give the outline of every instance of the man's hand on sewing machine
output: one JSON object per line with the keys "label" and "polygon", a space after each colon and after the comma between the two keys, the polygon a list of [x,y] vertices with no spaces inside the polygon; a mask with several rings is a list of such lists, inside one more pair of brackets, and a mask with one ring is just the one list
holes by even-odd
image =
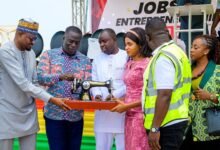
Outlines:
{"label": "man's hand on sewing machine", "polygon": [[63,74],[59,76],[59,80],[62,81],[64,80],[69,81],[73,81],[75,77],[74,76],[73,74],[65,73],[67,74]]}
{"label": "man's hand on sewing machine", "polygon": [[96,95],[95,97],[95,101],[102,101],[102,96],[100,95]]}
{"label": "man's hand on sewing machine", "polygon": [[109,101],[114,100],[114,96],[111,94],[110,94],[106,97],[105,101]]}

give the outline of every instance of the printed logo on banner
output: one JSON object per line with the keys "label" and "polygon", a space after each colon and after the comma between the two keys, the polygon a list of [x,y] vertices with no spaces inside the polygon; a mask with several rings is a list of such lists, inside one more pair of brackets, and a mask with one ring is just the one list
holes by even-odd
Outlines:
{"label": "printed logo on banner", "polygon": [[[153,0],[155,1],[149,0],[120,0],[120,4],[117,0],[108,0],[105,6],[104,11],[102,15],[101,20],[99,25],[99,29],[103,28],[107,28],[109,27],[114,29],[117,33],[120,32],[125,32],[131,28],[136,27],[140,27],[144,28],[147,21],[153,18],[154,17],[158,17],[162,19],[166,22],[168,28],[172,36],[173,36],[174,31],[173,30],[173,17],[169,15],[168,11],[167,13],[167,8],[172,6],[176,6],[175,0]],[[210,21],[212,20],[212,17],[208,16],[207,20]]]}

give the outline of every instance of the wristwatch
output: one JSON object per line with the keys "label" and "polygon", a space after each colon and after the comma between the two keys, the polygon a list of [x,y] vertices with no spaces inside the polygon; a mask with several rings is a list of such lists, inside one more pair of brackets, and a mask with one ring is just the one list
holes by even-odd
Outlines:
{"label": "wristwatch", "polygon": [[156,128],[152,127],[150,131],[153,133],[156,133],[160,131],[160,128]]}

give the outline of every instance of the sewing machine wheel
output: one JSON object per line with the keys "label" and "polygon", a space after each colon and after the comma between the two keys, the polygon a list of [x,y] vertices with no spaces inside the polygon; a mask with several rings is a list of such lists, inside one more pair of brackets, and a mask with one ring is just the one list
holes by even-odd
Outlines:
{"label": "sewing machine wheel", "polygon": [[90,87],[90,83],[87,81],[83,81],[82,85],[83,87],[83,89],[88,90]]}

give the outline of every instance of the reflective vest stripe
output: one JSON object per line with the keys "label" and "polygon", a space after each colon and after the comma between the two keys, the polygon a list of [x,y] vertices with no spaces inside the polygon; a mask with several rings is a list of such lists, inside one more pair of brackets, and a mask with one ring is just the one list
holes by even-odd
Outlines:
{"label": "reflective vest stripe", "polygon": [[155,110],[155,106],[157,98],[157,86],[155,80],[155,70],[156,62],[159,57],[164,56],[171,60],[174,66],[175,70],[175,74],[174,87],[173,89],[169,107],[168,111],[161,125],[162,126],[174,120],[182,118],[188,118],[188,102],[190,97],[191,81],[191,68],[190,63],[183,51],[175,44],[170,42],[169,43],[162,47],[157,54],[153,57],[146,70],[144,74],[144,86],[142,94],[145,118],[144,120],[144,124],[145,128],[150,129],[153,121]]}
{"label": "reflective vest stripe", "polygon": [[184,84],[191,83],[191,78],[184,78],[183,81],[174,86],[174,89],[182,88]]}
{"label": "reflective vest stripe", "polygon": [[180,69],[181,67],[179,63],[179,61],[172,53],[168,52],[162,50],[163,53],[171,57],[175,62],[172,62],[177,65],[177,68],[175,69],[178,69],[177,72],[178,73],[177,78],[178,82],[181,78],[182,70]]}
{"label": "reflective vest stripe", "polygon": [[[169,109],[170,110],[176,109],[181,106],[184,102],[184,100],[189,98],[190,96],[190,95],[188,92],[187,94],[183,94],[179,100],[174,103],[170,104]],[[155,112],[155,108],[148,108],[144,110],[145,114],[154,114]]]}
{"label": "reflective vest stripe", "polygon": [[[150,88],[145,90],[148,90],[144,92],[147,92],[149,96],[153,96],[157,95],[157,91],[154,89],[153,80],[153,79],[154,75],[153,75],[152,71],[150,71],[149,74],[150,77],[152,77],[146,82],[148,82],[148,88]],[[181,88],[185,83],[191,83],[191,78],[183,78],[183,81],[178,83],[179,84],[175,85],[173,90],[175,91],[177,88]],[[177,81],[180,81],[181,80],[182,72],[180,68],[181,68],[179,63],[175,63],[177,64],[177,68],[180,69],[176,72],[178,72],[177,79]],[[161,50],[161,52],[164,52],[162,53],[169,55],[173,60],[174,58],[175,62],[180,62],[177,59],[172,53]],[[150,70],[152,70],[152,65],[151,66]],[[151,79],[152,79],[151,81],[150,79]]]}
{"label": "reflective vest stripe", "polygon": [[[179,88],[180,88],[184,87],[182,86],[188,83],[191,83],[191,78],[185,78],[184,77],[183,82],[181,82],[174,86],[173,92],[174,91]],[[157,96],[157,90],[156,90],[152,87],[149,86],[147,90],[148,94],[146,95],[153,96]]]}

